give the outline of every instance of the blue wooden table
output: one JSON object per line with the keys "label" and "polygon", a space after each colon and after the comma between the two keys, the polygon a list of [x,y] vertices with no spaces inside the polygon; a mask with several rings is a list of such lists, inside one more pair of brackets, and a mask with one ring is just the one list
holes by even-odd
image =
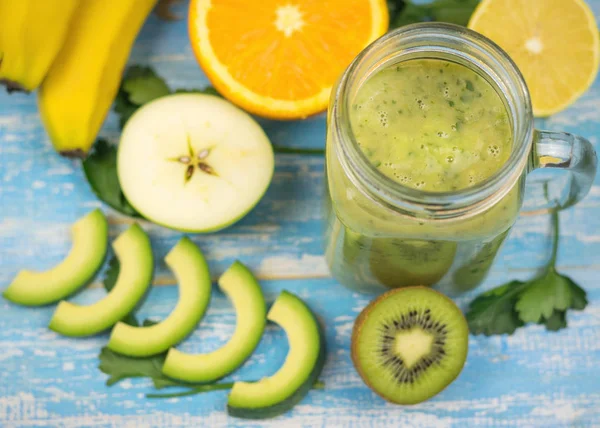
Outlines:
{"label": "blue wooden table", "polygon": [[[0,427],[43,426],[260,426],[459,426],[600,426],[600,192],[600,177],[583,203],[561,214],[561,242],[558,267],[587,289],[590,303],[586,311],[569,315],[569,329],[550,334],[538,326],[527,327],[508,337],[471,337],[468,361],[459,379],[431,401],[410,407],[394,406],[377,397],[362,382],[352,366],[349,353],[350,335],[354,319],[371,297],[349,292],[329,277],[321,246],[320,192],[323,184],[323,158],[278,154],[274,181],[262,202],[243,221],[220,233],[192,236],[208,258],[214,278],[238,257],[259,276],[269,302],[284,288],[303,296],[324,322],[330,351],[322,377],[326,389],[311,391],[301,404],[277,420],[251,424],[225,415],[226,391],[162,401],[147,399],[144,394],[152,391],[149,380],[126,380],[110,388],[105,386],[106,376],[98,370],[98,351],[107,341],[107,335],[78,340],[63,338],[45,328],[54,308],[24,309],[0,299]],[[40,123],[35,95],[0,95],[0,290],[4,289],[20,268],[44,269],[61,260],[70,247],[69,225],[93,207],[103,207],[109,218],[112,238],[131,222],[98,202],[85,180],[79,163],[56,156]],[[165,23],[152,16],[145,26],[135,46],[130,63],[152,65],[174,88],[203,87],[207,82],[192,55],[184,21]],[[549,255],[549,218],[542,216],[521,216],[483,287],[456,300],[464,306],[480,291],[514,278],[531,278]],[[142,224],[151,237],[158,265],[153,289],[141,310],[141,318],[165,316],[174,306],[178,291],[162,259],[181,234],[147,223]],[[538,124],[542,128],[580,133],[597,145],[600,131],[600,82],[570,109]],[[225,296],[215,293],[205,320],[181,348],[188,351],[205,352],[216,348],[232,334],[236,318]],[[273,373],[282,363],[288,348],[284,334],[275,327],[268,328],[256,353],[231,379],[254,379]],[[322,116],[302,122],[284,123],[261,121],[274,143],[310,147],[323,147],[326,123]],[[75,298],[80,302],[93,302],[105,294],[98,281]],[[101,133],[116,142],[119,135],[116,117],[110,117]],[[591,1],[597,16],[600,12],[600,0]]]}

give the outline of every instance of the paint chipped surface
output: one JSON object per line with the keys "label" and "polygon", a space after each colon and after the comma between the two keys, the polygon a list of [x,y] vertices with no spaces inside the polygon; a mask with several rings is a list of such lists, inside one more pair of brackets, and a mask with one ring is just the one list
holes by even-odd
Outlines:
{"label": "paint chipped surface", "polygon": [[[222,232],[191,237],[205,253],[215,278],[235,260],[239,258],[259,275],[269,304],[283,288],[303,296],[323,321],[330,351],[322,377],[326,389],[312,392],[291,412],[278,419],[251,426],[330,427],[461,427],[600,426],[600,257],[600,177],[582,204],[561,214],[560,268],[589,290],[590,306],[583,312],[570,315],[569,330],[551,334],[538,327],[530,327],[510,337],[471,337],[467,366],[455,383],[429,402],[402,408],[384,402],[364,386],[352,366],[349,349],[354,318],[373,297],[352,293],[328,278],[321,245],[321,193],[323,186],[323,161],[321,157],[277,156],[276,176],[264,199],[244,220]],[[250,425],[225,415],[226,391],[162,401],[145,399],[145,393],[153,391],[147,379],[128,380],[111,388],[105,387],[106,376],[97,369],[99,349],[106,344],[107,334],[87,339],[68,339],[46,329],[54,308],[25,309],[0,299],[0,427],[60,426],[70,428],[93,426],[217,427]],[[34,95],[0,93],[0,290],[4,289],[21,267],[45,269],[60,261],[70,248],[69,225],[89,210],[101,206],[108,214],[112,239],[132,222],[99,203],[84,179],[79,163],[56,155],[40,123]],[[185,21],[166,24],[150,17],[133,52],[130,63],[151,63],[174,87],[205,87],[209,82],[199,71],[188,44]],[[520,217],[482,289],[516,278],[527,279],[548,259],[549,223],[545,216]],[[193,334],[178,347],[188,352],[210,352],[226,342],[235,328],[235,317],[228,299],[216,292],[205,318]],[[571,108],[549,119],[538,121],[538,127],[583,134],[597,146],[600,87],[599,83]],[[272,374],[284,361],[287,348],[285,335],[275,326],[269,325],[256,352],[231,379],[254,379]],[[259,121],[275,144],[302,147],[323,147],[325,124],[324,114],[301,122]],[[176,304],[176,287],[154,287],[140,310],[140,317],[165,317]],[[146,223],[157,259],[157,278],[173,278],[161,260],[181,234]],[[98,288],[84,291],[74,298],[79,303],[93,303],[105,294]],[[119,135],[116,118],[110,115],[102,134],[116,142]],[[456,300],[464,308],[475,292]],[[600,13],[600,0],[592,0],[590,5]]]}

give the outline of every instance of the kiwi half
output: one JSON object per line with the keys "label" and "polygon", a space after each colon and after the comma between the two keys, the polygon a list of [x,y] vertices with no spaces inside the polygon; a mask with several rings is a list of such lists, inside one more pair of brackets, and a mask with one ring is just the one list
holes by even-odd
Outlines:
{"label": "kiwi half", "polygon": [[460,373],[466,360],[468,349],[468,328],[467,323],[460,309],[448,297],[429,288],[419,286],[392,290],[382,295],[371,303],[361,312],[354,325],[351,348],[354,365],[366,384],[375,392],[388,401],[400,404],[415,404],[426,400],[436,395],[452,382]]}

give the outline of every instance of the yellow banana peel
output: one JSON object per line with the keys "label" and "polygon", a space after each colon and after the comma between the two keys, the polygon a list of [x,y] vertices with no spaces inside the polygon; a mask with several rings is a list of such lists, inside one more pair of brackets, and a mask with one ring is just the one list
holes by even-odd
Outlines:
{"label": "yellow banana peel", "polygon": [[48,73],[39,90],[38,99],[41,116],[53,145],[58,152],[68,157],[85,157],[92,145],[106,117],[117,92],[127,60],[136,37],[144,22],[157,0],[86,0],[81,1],[74,15],[70,29],[64,44]]}
{"label": "yellow banana peel", "polygon": [[38,87],[42,81],[63,44],[67,34],[70,22],[76,8],[80,1],[76,0],[0,0],[0,83],[4,83],[9,91],[16,90],[22,90],[31,91]]}

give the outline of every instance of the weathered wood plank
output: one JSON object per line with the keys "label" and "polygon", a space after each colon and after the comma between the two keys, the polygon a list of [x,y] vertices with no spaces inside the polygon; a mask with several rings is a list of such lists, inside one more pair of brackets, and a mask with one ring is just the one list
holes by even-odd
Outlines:
{"label": "weathered wood plank", "polygon": [[[273,424],[286,423],[307,426],[496,426],[508,421],[514,426],[593,425],[600,419],[600,393],[597,374],[600,351],[600,313],[597,305],[591,305],[586,311],[570,316],[570,329],[549,335],[539,327],[529,327],[510,337],[471,337],[468,363],[457,381],[431,401],[413,407],[399,407],[387,404],[366,388],[352,367],[349,353],[350,335],[355,315],[368,303],[368,297],[352,293],[329,279],[311,280],[263,281],[263,288],[270,303],[283,288],[302,295],[324,323],[330,353],[322,378],[326,385],[324,391],[312,391],[302,404]],[[225,417],[225,393],[220,392],[165,401],[145,399],[143,394],[151,391],[148,381],[138,380],[126,381],[111,388],[104,387],[106,376],[96,369],[98,349],[107,342],[107,335],[86,339],[64,339],[45,328],[54,308],[24,309],[1,301],[0,306],[0,367],[0,426],[25,426],[55,422],[63,426],[103,425],[208,426],[242,423]],[[202,352],[211,350],[225,342],[233,330],[235,316],[225,297],[215,292],[207,315],[193,335],[180,347],[188,351]],[[270,326],[255,354],[233,378],[238,379],[253,379],[273,373],[283,361],[287,348],[284,334],[274,326]],[[173,307],[178,296],[174,287],[153,288],[141,311],[140,317],[164,317]],[[588,286],[591,300],[597,302],[600,298],[600,286],[594,279],[598,273],[593,270],[573,270],[566,273]],[[82,303],[94,302],[104,293],[96,288],[80,294],[76,300]],[[506,275],[494,274],[488,283],[507,280]],[[457,300],[464,306],[471,295]]]}
{"label": "weathered wood plank", "polygon": [[[215,278],[237,257],[259,274],[270,302],[284,288],[302,295],[319,315],[325,326],[330,352],[323,376],[327,389],[313,392],[294,411],[278,420],[254,426],[434,426],[598,426],[600,422],[600,325],[598,272],[600,261],[600,176],[588,197],[579,206],[561,213],[560,267],[589,291],[590,304],[586,311],[571,315],[568,330],[552,334],[531,326],[510,337],[471,337],[468,363],[458,380],[432,401],[408,408],[386,404],[364,386],[352,366],[348,350],[353,319],[371,297],[352,293],[330,279],[322,256],[320,194],[323,184],[323,160],[318,157],[278,156],[274,182],[263,200],[252,213],[235,226],[219,233],[192,237],[206,254]],[[45,329],[54,308],[24,309],[0,300],[0,426],[252,426],[227,417],[224,411],[225,391],[165,401],[147,400],[142,395],[151,390],[145,380],[126,381],[112,388],[104,387],[105,376],[97,370],[97,354],[107,335],[81,340],[64,339]],[[0,94],[0,291],[22,267],[43,269],[60,260],[69,248],[68,226],[78,217],[99,204],[84,179],[78,163],[56,156],[41,125],[34,96]],[[167,24],[152,17],[143,29],[129,63],[151,64],[175,88],[202,88],[208,82],[196,64],[188,41],[185,21]],[[501,252],[484,289],[516,277],[528,279],[547,257],[549,225],[546,216],[521,217]],[[600,99],[600,82],[569,110],[538,123],[538,127],[581,133],[598,146]],[[215,293],[207,317],[181,348],[200,352],[214,349],[233,332],[235,317],[225,297]],[[274,143],[302,147],[323,147],[325,122],[322,115],[302,122],[260,121]],[[233,378],[250,380],[274,372],[283,360],[288,347],[282,332],[270,326],[256,353]],[[178,292],[172,287],[154,287],[141,311],[141,316],[164,317],[175,304]],[[161,260],[181,234],[145,223],[151,235],[157,260]],[[110,217],[112,238],[127,226],[127,220],[106,209]],[[111,115],[101,134],[118,142],[117,119]],[[93,302],[105,293],[97,287],[83,292],[74,298],[80,302]],[[173,279],[161,261],[157,269],[157,283],[172,285]],[[476,292],[457,299],[463,307]],[[600,0],[592,0],[592,8],[600,13]],[[185,3],[177,10],[185,15]]]}

